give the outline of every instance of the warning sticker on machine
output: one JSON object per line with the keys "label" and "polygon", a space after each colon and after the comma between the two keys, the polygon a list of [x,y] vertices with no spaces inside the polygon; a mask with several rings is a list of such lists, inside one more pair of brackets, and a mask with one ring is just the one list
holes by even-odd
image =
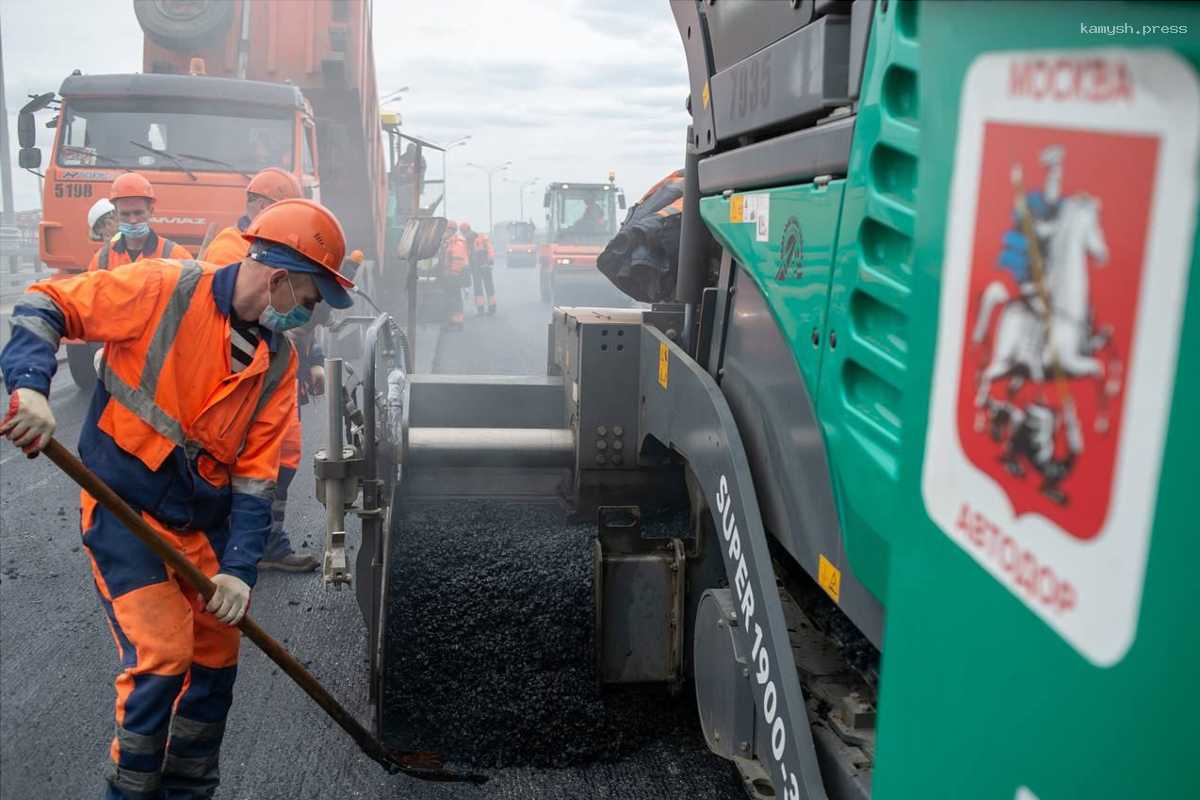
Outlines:
{"label": "warning sticker on machine", "polygon": [[755,225],[755,240],[761,242],[768,241],[770,232],[769,220],[770,216],[770,194],[763,193],[756,194],[734,195],[730,198],[730,222],[735,224],[750,223]]}
{"label": "warning sticker on machine", "polygon": [[840,601],[840,584],[841,572],[824,554],[820,554],[818,565],[818,583],[835,603]]}
{"label": "warning sticker on machine", "polygon": [[1089,660],[1102,667],[1117,663],[1135,639],[1185,295],[1196,209],[1197,143],[1200,139],[1200,85],[1193,70],[1171,52],[1096,50],[991,54],[976,60],[964,80],[945,246],[937,348],[922,490],[929,517],[956,543]]}

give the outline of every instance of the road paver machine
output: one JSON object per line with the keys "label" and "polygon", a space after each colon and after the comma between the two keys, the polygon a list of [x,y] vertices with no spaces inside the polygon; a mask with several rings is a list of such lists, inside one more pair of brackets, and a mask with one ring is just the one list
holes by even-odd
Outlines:
{"label": "road paver machine", "polygon": [[[705,739],[713,753],[736,764],[752,796],[790,798],[1092,798],[1197,796],[1200,782],[1190,738],[1163,734],[1169,722],[1200,712],[1189,679],[1200,652],[1191,570],[1200,553],[1189,519],[1196,488],[1187,461],[1200,443],[1196,408],[1200,365],[1196,234],[1200,93],[1199,10],[1186,4],[795,2],[672,2],[692,86],[675,298],[647,309],[555,308],[548,329],[547,374],[534,377],[413,375],[404,360],[404,334],[384,316],[372,323],[355,393],[332,405],[333,443],[316,459],[338,549],[346,501],[364,520],[354,584],[371,633],[371,681],[377,697],[386,673],[388,580],[396,511],[408,502],[469,497],[555,498],[571,516],[597,522],[593,544],[597,674],[605,682],[656,682],[694,692]],[[688,508],[687,522],[667,535],[641,522],[665,508]],[[1115,8],[1137,19],[1138,32],[1109,33]]]}

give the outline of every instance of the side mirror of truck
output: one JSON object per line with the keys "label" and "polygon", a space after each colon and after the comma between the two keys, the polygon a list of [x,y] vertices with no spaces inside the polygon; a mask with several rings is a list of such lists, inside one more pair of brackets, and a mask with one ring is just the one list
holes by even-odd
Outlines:
{"label": "side mirror of truck", "polygon": [[36,144],[36,123],[35,116],[36,112],[49,107],[56,97],[55,92],[47,92],[33,97],[20,109],[18,117],[18,143],[21,148],[34,148]]}
{"label": "side mirror of truck", "polygon": [[25,169],[37,169],[41,166],[42,158],[42,154],[40,148],[32,147],[21,147],[18,153],[18,163],[20,168]]}
{"label": "side mirror of truck", "polygon": [[440,248],[448,220],[444,217],[411,217],[406,224],[398,248],[401,257],[413,262],[434,257]]}
{"label": "side mirror of truck", "polygon": [[621,193],[618,193],[618,205],[620,210],[626,210],[627,206],[625,196],[622,191]]}
{"label": "side mirror of truck", "polygon": [[22,110],[18,116],[18,143],[22,149],[33,148],[36,143],[36,125],[34,112]]}
{"label": "side mirror of truck", "polygon": [[543,204],[544,208],[549,209],[551,201],[550,198],[550,192],[545,192],[544,197]]}

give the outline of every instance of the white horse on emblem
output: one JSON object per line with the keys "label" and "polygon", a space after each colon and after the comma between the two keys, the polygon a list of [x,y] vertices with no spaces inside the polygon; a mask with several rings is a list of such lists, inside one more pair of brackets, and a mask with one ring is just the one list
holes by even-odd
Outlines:
{"label": "white horse on emblem", "polygon": [[980,346],[986,337],[993,311],[1002,304],[1004,308],[997,326],[990,361],[980,375],[976,406],[984,406],[992,381],[1024,371],[1032,381],[1043,382],[1055,363],[1065,377],[1103,376],[1101,360],[1090,356],[1095,350],[1091,327],[1088,263],[1091,258],[1101,267],[1108,261],[1108,249],[1100,220],[1101,200],[1086,194],[1077,194],[1061,200],[1055,221],[1050,226],[1046,251],[1043,255],[1045,292],[1050,304],[1049,325],[1044,320],[1042,299],[1033,287],[1024,288],[1019,297],[1011,298],[1004,282],[994,280],[985,289],[971,340]]}

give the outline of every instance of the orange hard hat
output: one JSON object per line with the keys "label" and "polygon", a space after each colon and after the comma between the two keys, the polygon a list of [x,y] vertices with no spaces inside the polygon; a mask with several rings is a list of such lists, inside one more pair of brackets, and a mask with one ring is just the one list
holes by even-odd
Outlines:
{"label": "orange hard hat", "polygon": [[154,199],[155,195],[153,187],[145,177],[137,173],[129,172],[119,175],[113,182],[110,189],[109,199],[114,200],[122,198],[144,197],[150,199]]}
{"label": "orange hard hat", "polygon": [[268,167],[257,173],[250,181],[246,189],[247,193],[257,194],[274,201],[301,197],[303,193],[298,180],[294,175],[282,169],[275,167]]}
{"label": "orange hard hat", "polygon": [[351,252],[349,257],[355,264],[359,264],[361,265],[364,259],[364,254],[360,249],[356,249]]}
{"label": "orange hard hat", "polygon": [[458,226],[459,231],[464,233],[470,231],[471,229],[469,222],[463,220]]}
{"label": "orange hard hat", "polygon": [[342,227],[332,212],[312,199],[294,198],[280,201],[269,206],[259,214],[242,235],[251,242],[259,241],[282,245],[316,265],[313,270],[299,269],[293,264],[286,267],[293,271],[308,271],[314,274],[326,302],[337,308],[349,307],[349,298],[344,290],[354,288],[354,282],[340,272],[345,254],[345,237]]}

